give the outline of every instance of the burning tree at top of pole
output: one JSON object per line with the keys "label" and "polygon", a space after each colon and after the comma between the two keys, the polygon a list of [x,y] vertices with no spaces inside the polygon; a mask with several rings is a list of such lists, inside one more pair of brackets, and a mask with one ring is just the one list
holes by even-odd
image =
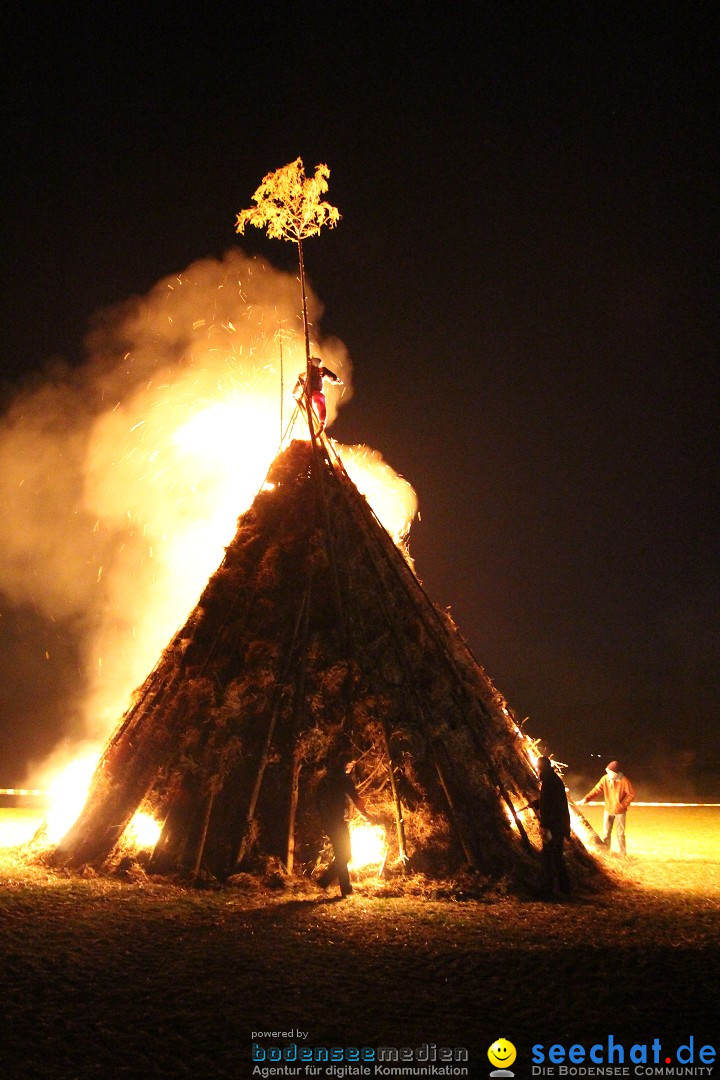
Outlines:
{"label": "burning tree at top of pole", "polygon": [[247,224],[266,229],[268,237],[288,240],[297,243],[306,357],[305,397],[311,436],[314,440],[310,402],[310,345],[303,249],[303,240],[319,234],[323,226],[334,227],[340,219],[339,210],[320,198],[328,189],[329,167],[324,164],[317,164],[314,177],[306,176],[302,158],[298,159],[265,176],[262,183],[252,197],[256,205],[239,213],[236,220],[236,232],[243,234]]}

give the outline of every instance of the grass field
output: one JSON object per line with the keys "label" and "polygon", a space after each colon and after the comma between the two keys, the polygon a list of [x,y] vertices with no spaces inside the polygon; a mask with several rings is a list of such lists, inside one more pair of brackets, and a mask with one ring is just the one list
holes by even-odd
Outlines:
{"label": "grass field", "polygon": [[[648,860],[663,861],[667,859],[694,860],[711,860],[720,858],[720,806],[710,805],[662,805],[632,805],[627,817],[627,841],[629,854],[644,862]],[[585,815],[596,830],[602,827],[603,814],[601,805],[592,804],[582,808]]]}
{"label": "grass field", "polygon": [[629,860],[605,859],[618,887],[561,905],[502,898],[466,901],[374,897],[360,891],[343,903],[316,891],[196,890],[163,883],[63,876],[23,862],[8,852],[0,859],[0,959],[3,983],[0,1070],[9,1078],[162,1077],[252,1077],[252,1032],[303,1029],[309,1045],[416,1046],[428,1043],[470,1050],[469,1078],[488,1076],[487,1047],[501,1035],[517,1046],[516,1078],[531,1077],[530,1047],[537,1043],[606,1043],[609,1034],[628,1045],[660,1039],[669,1056],[693,1034],[696,1044],[717,1044],[720,973],[720,808],[635,807],[628,816]]}

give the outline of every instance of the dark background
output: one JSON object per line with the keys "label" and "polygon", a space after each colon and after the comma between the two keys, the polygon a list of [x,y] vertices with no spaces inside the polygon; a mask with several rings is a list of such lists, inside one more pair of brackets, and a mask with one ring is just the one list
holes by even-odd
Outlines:
{"label": "dark background", "polygon": [[[5,6],[3,16],[2,287],[0,291],[0,352],[6,396],[55,357],[79,364],[89,319],[99,309],[149,289],[160,277],[237,244],[232,225],[265,174],[302,155],[308,170],[325,161],[331,168],[329,200],[344,214],[339,227],[307,245],[308,277],[327,308],[321,327],[345,341],[354,363],[355,397],[332,428],[334,438],[373,445],[417,488],[422,516],[410,539],[417,570],[438,605],[449,605],[474,651],[518,715],[560,760],[593,781],[609,757],[620,757],[643,794],[720,796],[717,597],[718,95],[716,89],[719,8],[711,4],[520,3],[435,6],[314,2],[176,7],[163,13],[128,5]],[[63,643],[68,662],[39,683],[43,630],[37,614],[1,603],[5,655],[0,723],[0,783],[16,783],[25,759],[62,732],[75,676],[72,639]],[[292,271],[294,250],[253,232],[241,245]],[[38,669],[31,648],[21,668],[7,642],[37,642]]]}

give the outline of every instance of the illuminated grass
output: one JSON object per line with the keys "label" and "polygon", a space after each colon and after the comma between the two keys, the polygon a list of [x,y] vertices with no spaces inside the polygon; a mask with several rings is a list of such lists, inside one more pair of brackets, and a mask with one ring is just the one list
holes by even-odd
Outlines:
{"label": "illuminated grass", "polygon": [[[627,817],[627,838],[629,854],[642,860],[673,859],[687,860],[720,859],[720,807],[716,806],[632,806]],[[601,830],[603,813],[600,806],[591,805],[584,808],[585,815],[596,830]]]}
{"label": "illuminated grass", "polygon": [[24,808],[1,808],[0,813],[0,858],[4,849],[24,843],[30,840],[44,819],[42,813],[36,809]]}
{"label": "illuminated grass", "polygon": [[[621,864],[611,856],[609,864],[619,867],[622,877],[648,888],[688,893],[695,892],[707,895],[720,895],[720,807],[716,806],[632,806],[627,817],[627,839],[628,859]],[[602,825],[602,807],[589,805],[585,809],[588,820],[599,831]]]}
{"label": "illuminated grass", "polygon": [[250,1077],[249,1049],[252,1029],[304,1027],[313,1043],[331,1045],[420,1045],[424,1040],[469,1048],[476,1075],[486,1076],[487,1047],[504,1031],[526,1064],[532,1042],[602,1040],[611,1031],[617,1041],[686,1040],[689,1034],[711,1043],[718,1026],[717,986],[720,982],[720,857],[717,842],[718,814],[635,807],[628,822],[629,861],[607,859],[621,885],[616,890],[558,905],[512,899],[462,902],[405,897],[375,898],[358,890],[350,900],[281,891],[225,889],[199,891],[166,883],[54,874],[0,851],[0,955],[3,961],[3,1011],[7,1033],[0,1045],[2,1076],[52,1079],[84,1076]]}

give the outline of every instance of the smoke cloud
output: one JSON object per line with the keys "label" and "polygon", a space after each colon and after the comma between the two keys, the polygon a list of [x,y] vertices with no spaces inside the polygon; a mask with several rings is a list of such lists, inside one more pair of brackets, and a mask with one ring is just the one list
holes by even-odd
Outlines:
{"label": "smoke cloud", "polygon": [[[295,406],[291,392],[305,359],[297,280],[235,249],[220,260],[205,259],[160,282],[144,297],[134,298],[96,316],[86,340],[87,360],[81,368],[52,370],[42,384],[22,392],[12,402],[0,425],[0,590],[11,607],[28,608],[52,624],[56,636],[73,635],[78,641],[77,701],[64,738],[104,741],[124,711],[132,691],[144,678],[197,599],[235,531],[236,521],[259,489]],[[342,378],[344,387],[328,391],[328,423],[351,397],[351,363],[342,342],[319,336],[320,303],[312,293],[308,298],[314,350]],[[374,451],[363,454],[354,447],[349,455],[384,493],[395,483],[408,526],[416,507],[413,490]],[[30,731],[46,722],[40,715],[23,718]],[[375,511],[398,534],[382,510]]]}

